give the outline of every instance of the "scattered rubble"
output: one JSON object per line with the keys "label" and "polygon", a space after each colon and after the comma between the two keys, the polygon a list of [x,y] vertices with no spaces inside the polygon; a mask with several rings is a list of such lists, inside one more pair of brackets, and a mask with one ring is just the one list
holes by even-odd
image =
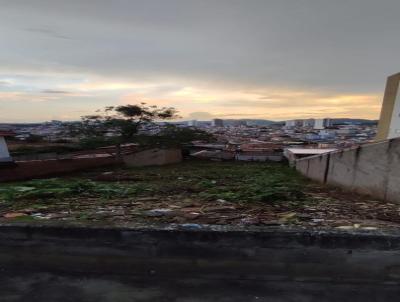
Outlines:
{"label": "scattered rubble", "polygon": [[[141,223],[157,223],[184,224],[194,227],[205,224],[222,225],[271,226],[293,225],[316,228],[335,228],[341,230],[373,230],[387,228],[398,228],[400,224],[400,205],[380,201],[330,188],[320,186],[316,184],[305,184],[302,188],[304,196],[296,195],[285,195],[284,191],[289,184],[280,176],[275,179],[273,173],[282,173],[277,170],[268,171],[258,176],[259,171],[263,172],[269,166],[248,164],[252,168],[242,172],[247,166],[222,163],[212,164],[230,168],[207,173],[202,166],[193,171],[181,166],[174,171],[163,168],[139,170],[108,171],[90,175],[82,180],[76,179],[54,179],[27,182],[11,186],[7,185],[0,186],[0,221],[16,221],[20,220],[39,221],[79,221],[87,223],[96,222],[115,224],[134,222]],[[279,188],[271,188],[261,177],[271,177],[271,184]],[[91,181],[97,176],[108,178],[102,182]],[[297,186],[289,189],[296,193]],[[254,194],[259,194],[262,198],[256,199]],[[8,198],[1,202],[1,196]],[[264,185],[253,184],[259,182]]]}
{"label": "scattered rubble", "polygon": [[26,213],[7,213],[3,215],[3,217],[8,218],[16,218],[28,216]]}
{"label": "scattered rubble", "polygon": [[154,217],[168,216],[172,214],[173,212],[173,210],[171,209],[155,209],[147,211],[145,213],[147,216]]}

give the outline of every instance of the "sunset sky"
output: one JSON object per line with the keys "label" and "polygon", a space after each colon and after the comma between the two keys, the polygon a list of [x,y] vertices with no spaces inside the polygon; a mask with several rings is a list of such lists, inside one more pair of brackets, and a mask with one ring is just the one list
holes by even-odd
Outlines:
{"label": "sunset sky", "polygon": [[295,118],[326,117],[378,118],[386,77],[400,71],[400,0],[143,0],[0,0],[0,122],[29,122],[55,119],[74,120],[107,105],[130,104],[141,102],[178,108],[183,119],[248,118],[283,120]]}

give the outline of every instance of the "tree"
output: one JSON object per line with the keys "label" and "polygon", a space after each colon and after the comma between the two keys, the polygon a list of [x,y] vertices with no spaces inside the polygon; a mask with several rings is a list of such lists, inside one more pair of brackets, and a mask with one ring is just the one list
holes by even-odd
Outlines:
{"label": "tree", "polygon": [[215,141],[215,137],[211,134],[205,131],[198,129],[186,128],[180,128],[169,124],[166,128],[161,131],[160,135],[165,137],[174,144],[177,145],[187,144],[195,141],[199,141],[210,142]]}
{"label": "tree", "polygon": [[150,124],[157,120],[169,120],[177,117],[177,111],[172,107],[167,107],[159,108],[156,106],[148,106],[144,103],[137,105],[132,105],[112,106],[106,107],[102,110],[98,110],[96,115],[90,115],[82,117],[83,134],[95,136],[100,136],[110,132],[124,141],[128,141],[134,138],[141,126]]}
{"label": "tree", "polygon": [[155,147],[181,147],[194,141],[198,141],[211,142],[215,141],[215,137],[211,134],[202,130],[198,129],[184,128],[177,127],[174,125],[167,125],[156,135],[148,136],[150,135],[144,135],[138,136],[138,142],[144,145]]}
{"label": "tree", "polygon": [[170,120],[178,117],[175,108],[171,107],[165,107],[159,108],[156,106],[147,106],[146,103],[142,103],[135,105],[109,106],[97,111],[97,114],[84,116],[81,118],[81,122],[70,129],[71,135],[79,136],[84,139],[90,139],[95,141],[102,140],[116,145],[119,150],[121,143],[134,142],[137,134],[142,126],[151,124],[158,120]]}
{"label": "tree", "polygon": [[26,138],[26,142],[30,143],[34,143],[43,142],[44,140],[43,136],[32,134],[31,134]]}

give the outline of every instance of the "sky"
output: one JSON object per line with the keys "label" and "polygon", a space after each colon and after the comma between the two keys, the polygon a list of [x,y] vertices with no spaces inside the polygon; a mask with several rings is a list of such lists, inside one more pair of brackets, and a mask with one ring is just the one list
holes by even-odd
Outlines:
{"label": "sky", "polygon": [[178,109],[183,119],[242,118],[280,120],[316,117],[347,117],[376,119],[379,115],[386,77],[400,71],[400,17],[400,0],[143,0],[0,0],[0,122],[31,122],[51,120],[74,120],[109,105],[135,104],[141,102],[161,106],[172,106]]}

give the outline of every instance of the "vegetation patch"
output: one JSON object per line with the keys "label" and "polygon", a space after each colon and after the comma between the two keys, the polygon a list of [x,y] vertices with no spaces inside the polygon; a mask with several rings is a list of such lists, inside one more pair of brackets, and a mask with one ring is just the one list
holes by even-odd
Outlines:
{"label": "vegetation patch", "polygon": [[134,223],[185,223],[208,224],[284,225],[328,226],[354,228],[365,226],[371,228],[399,225],[400,219],[397,214],[400,210],[398,205],[367,199],[358,195],[347,194],[337,190],[320,186],[305,179],[290,167],[275,163],[262,163],[187,161],[180,164],[160,167],[120,168],[109,170],[100,169],[67,177],[46,179],[4,184],[0,185],[0,220],[33,222],[45,220],[82,221],[89,223],[98,222],[109,224]]}
{"label": "vegetation patch", "polygon": [[144,184],[133,184],[103,183],[85,179],[67,179],[51,178],[53,179],[36,180],[20,183],[8,184],[0,186],[0,202],[11,202],[21,200],[33,199],[54,198],[60,199],[75,196],[79,196],[83,198],[96,196],[96,197],[108,199],[126,197],[140,193],[146,190]]}

